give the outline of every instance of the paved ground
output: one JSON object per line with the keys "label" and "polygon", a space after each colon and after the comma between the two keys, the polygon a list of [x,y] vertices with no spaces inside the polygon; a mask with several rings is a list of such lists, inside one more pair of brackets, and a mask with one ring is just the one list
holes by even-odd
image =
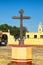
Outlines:
{"label": "paved ground", "polygon": [[0,65],[6,65],[10,62],[11,58],[11,47],[7,46],[8,47],[0,47]]}
{"label": "paved ground", "polygon": [[[41,46],[39,47],[32,47],[32,58],[33,60],[32,59],[33,65],[43,65],[43,47]],[[0,65],[8,65],[6,64],[10,63],[11,59],[11,47],[9,46],[5,47],[0,47]]]}
{"label": "paved ground", "polygon": [[32,50],[32,55],[33,61],[33,65],[43,65],[43,46],[39,46],[41,47],[33,47]]}

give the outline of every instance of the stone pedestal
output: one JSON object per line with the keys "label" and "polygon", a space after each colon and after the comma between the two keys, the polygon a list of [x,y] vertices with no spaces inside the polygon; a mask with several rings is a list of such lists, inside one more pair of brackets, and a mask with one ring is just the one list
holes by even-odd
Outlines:
{"label": "stone pedestal", "polygon": [[28,47],[24,45],[20,45],[18,46],[17,44],[16,46],[12,46],[12,58],[11,62],[16,63],[18,65],[32,65],[32,47],[29,47],[28,45]]}

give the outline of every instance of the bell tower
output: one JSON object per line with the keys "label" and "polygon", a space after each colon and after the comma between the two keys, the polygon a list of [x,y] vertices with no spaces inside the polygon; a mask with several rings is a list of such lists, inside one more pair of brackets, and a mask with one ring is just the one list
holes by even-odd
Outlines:
{"label": "bell tower", "polygon": [[42,26],[41,21],[38,26],[38,32],[42,32]]}

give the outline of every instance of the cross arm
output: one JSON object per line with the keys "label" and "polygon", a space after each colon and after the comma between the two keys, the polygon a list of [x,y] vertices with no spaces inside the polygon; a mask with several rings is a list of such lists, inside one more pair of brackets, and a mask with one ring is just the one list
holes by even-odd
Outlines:
{"label": "cross arm", "polygon": [[14,16],[11,18],[16,19],[20,19],[20,16]]}
{"label": "cross arm", "polygon": [[30,19],[30,16],[21,16],[23,17],[18,16],[14,16],[11,18],[16,19]]}
{"label": "cross arm", "polygon": [[30,16],[24,16],[21,18],[26,19],[30,19]]}

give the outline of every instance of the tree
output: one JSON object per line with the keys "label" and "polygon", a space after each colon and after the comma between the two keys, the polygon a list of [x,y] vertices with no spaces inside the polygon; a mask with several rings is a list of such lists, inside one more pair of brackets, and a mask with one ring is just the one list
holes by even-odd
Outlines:
{"label": "tree", "polygon": [[[8,28],[10,31],[10,33],[12,36],[13,34],[16,39],[20,37],[20,28],[15,26],[10,26],[6,24],[2,24],[1,26],[0,24],[0,30],[4,32],[8,32]],[[23,27],[23,35],[24,37],[27,30],[26,27]]]}
{"label": "tree", "polygon": [[7,32],[8,30],[8,25],[7,24],[4,24],[0,25],[0,31],[1,29],[4,33],[4,31]]}

